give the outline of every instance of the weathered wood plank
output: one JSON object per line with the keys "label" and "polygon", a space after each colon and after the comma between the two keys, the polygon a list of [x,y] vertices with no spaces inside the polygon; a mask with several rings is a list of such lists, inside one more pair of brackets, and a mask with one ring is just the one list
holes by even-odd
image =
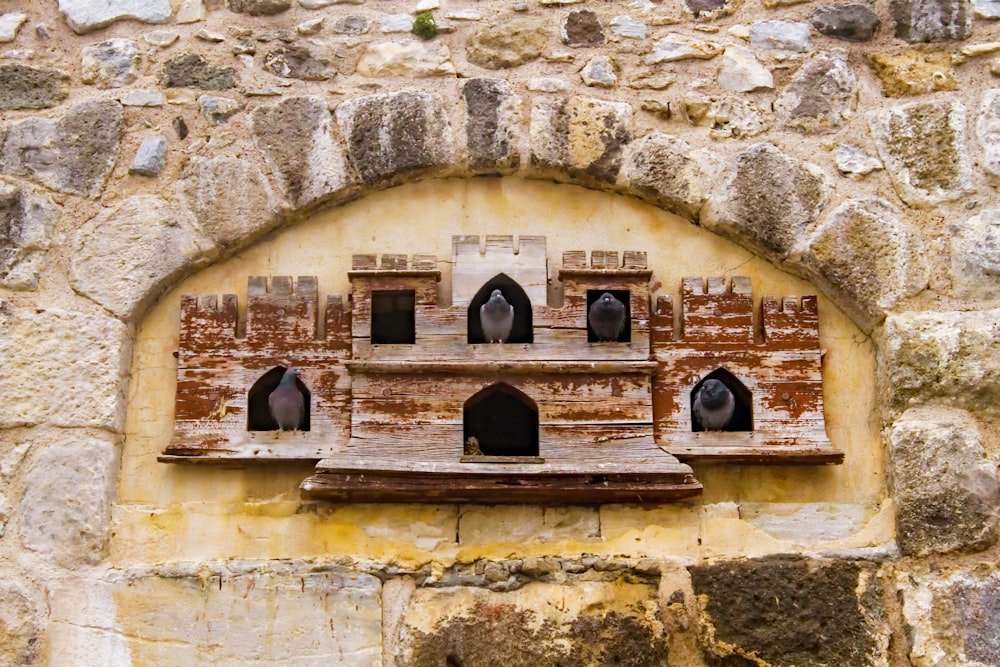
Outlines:
{"label": "weathered wood plank", "polygon": [[616,375],[636,374],[651,375],[658,369],[658,363],[649,361],[577,361],[573,362],[555,361],[524,361],[511,359],[511,360],[465,361],[351,361],[344,363],[352,373],[422,374],[427,373],[466,375],[471,374],[508,374],[512,375],[533,374],[571,374]]}

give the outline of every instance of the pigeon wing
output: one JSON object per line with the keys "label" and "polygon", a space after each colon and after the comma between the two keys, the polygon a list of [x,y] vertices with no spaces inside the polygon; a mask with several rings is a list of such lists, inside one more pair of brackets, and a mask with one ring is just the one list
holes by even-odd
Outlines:
{"label": "pigeon wing", "polygon": [[281,383],[268,397],[268,403],[271,415],[280,430],[297,430],[301,423],[304,412],[304,400],[302,394],[294,384]]}

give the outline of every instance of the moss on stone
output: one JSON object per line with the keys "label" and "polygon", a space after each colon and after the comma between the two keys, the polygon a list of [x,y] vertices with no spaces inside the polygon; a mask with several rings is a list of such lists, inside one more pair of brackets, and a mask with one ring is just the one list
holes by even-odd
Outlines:
{"label": "moss on stone", "polygon": [[438,35],[439,30],[431,11],[426,11],[417,14],[414,20],[411,33],[424,40],[430,40]]}

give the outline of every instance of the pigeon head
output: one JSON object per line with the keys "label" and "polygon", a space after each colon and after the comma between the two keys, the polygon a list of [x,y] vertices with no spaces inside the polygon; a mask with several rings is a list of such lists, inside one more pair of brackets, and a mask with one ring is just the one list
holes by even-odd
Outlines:
{"label": "pigeon head", "polygon": [[290,383],[295,381],[301,374],[301,369],[297,367],[289,367],[284,373],[282,377],[281,382]]}
{"label": "pigeon head", "polygon": [[611,302],[615,300],[615,297],[608,292],[604,292],[600,298],[603,302],[610,304]]}
{"label": "pigeon head", "polygon": [[491,294],[490,301],[505,300],[502,293],[501,289],[494,289]]}
{"label": "pigeon head", "polygon": [[700,391],[700,398],[702,405],[708,408],[713,408],[721,406],[726,402],[729,391],[725,384],[719,380],[713,379],[709,379],[704,382]]}

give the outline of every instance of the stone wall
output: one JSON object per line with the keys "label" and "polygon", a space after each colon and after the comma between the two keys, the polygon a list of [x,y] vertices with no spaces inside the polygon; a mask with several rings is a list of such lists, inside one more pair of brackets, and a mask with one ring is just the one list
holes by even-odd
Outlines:
{"label": "stone wall", "polygon": [[[0,663],[18,665],[558,665],[1000,665],[1000,578],[997,555],[1000,364],[1000,69],[997,0],[901,0],[831,4],[787,1],[359,0],[62,0],[0,10],[0,534]],[[280,236],[395,209],[410,196],[433,210],[465,183],[508,193],[478,200],[530,209],[554,187],[602,209],[611,228],[642,207],[668,247],[678,225],[719,236],[712,249],[743,247],[768,268],[810,282],[857,327],[838,327],[825,374],[840,392],[872,397],[870,428],[882,435],[848,452],[848,462],[869,461],[846,474],[790,466],[761,471],[726,465],[696,469],[710,493],[692,505],[657,507],[318,506],[300,502],[292,482],[310,468],[232,470],[157,465],[163,427],[145,440],[135,434],[169,416],[142,398],[163,391],[172,369],[170,327],[178,284],[282,242]],[[866,412],[828,416],[834,445]],[[870,351],[860,379],[845,368]]]}

